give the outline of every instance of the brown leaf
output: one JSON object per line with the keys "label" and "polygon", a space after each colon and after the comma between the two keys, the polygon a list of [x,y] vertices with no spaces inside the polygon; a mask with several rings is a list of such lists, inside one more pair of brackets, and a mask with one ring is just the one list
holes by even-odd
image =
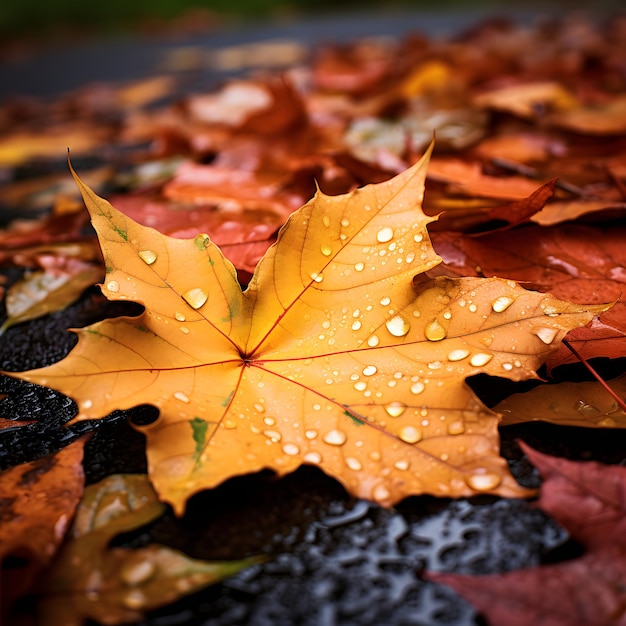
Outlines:
{"label": "brown leaf", "polygon": [[175,550],[157,544],[136,550],[108,547],[111,540],[118,534],[140,528],[159,517],[166,508],[158,500],[146,477],[142,475],[110,475],[99,483],[86,487],[83,499],[78,508],[70,539],[63,548],[40,588],[41,599],[39,608],[40,624],[47,626],[81,626],[87,618],[109,625],[122,624],[141,619],[146,611],[163,606],[234,573],[259,560],[252,558],[229,562],[211,562],[195,560]]}
{"label": "brown leaf", "polygon": [[602,626],[626,624],[626,591],[623,584],[626,574],[626,467],[606,466],[593,462],[574,462],[541,454],[524,445],[523,449],[540,471],[544,480],[538,505],[567,529],[570,534],[588,550],[582,557],[561,563],[494,575],[473,577],[449,573],[428,572],[426,578],[452,587],[485,615],[489,624],[513,626]]}
{"label": "brown leaf", "polygon": [[16,567],[2,570],[2,599],[3,611],[7,612],[14,601],[27,592],[37,576],[51,561],[59,547],[70,524],[83,491],[84,479],[82,465],[83,449],[87,439],[81,438],[59,452],[5,471],[0,476],[0,510],[3,518],[0,527],[0,562],[10,557],[22,559]]}

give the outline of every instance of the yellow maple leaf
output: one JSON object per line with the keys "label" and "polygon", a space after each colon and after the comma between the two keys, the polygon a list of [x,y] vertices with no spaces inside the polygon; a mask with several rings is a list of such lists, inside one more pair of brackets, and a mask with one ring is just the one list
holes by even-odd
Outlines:
{"label": "yellow maple leaf", "polygon": [[106,320],[78,332],[79,344],[62,362],[18,376],[57,389],[78,401],[78,419],[92,419],[146,402],[160,408],[159,419],[145,428],[150,477],[159,495],[181,513],[189,496],[233,476],[269,468],[282,475],[305,463],[318,465],[355,495],[389,505],[413,493],[464,497],[481,491],[513,497],[529,493],[515,483],[498,451],[497,416],[478,400],[464,382],[466,377],[480,372],[519,380],[536,376],[535,370],[569,329],[583,325],[605,306],[585,307],[526,290],[510,280],[477,278],[418,280],[421,274],[441,262],[431,245],[421,205],[430,150],[416,165],[386,183],[368,186],[345,195],[330,197],[320,193],[292,215],[258,266],[249,287],[242,292],[232,265],[204,233],[190,240],[176,240],[133,222],[91,191],[75,175],[103,248],[107,274],[102,290],[108,298],[139,302],[147,308],[140,317]]}

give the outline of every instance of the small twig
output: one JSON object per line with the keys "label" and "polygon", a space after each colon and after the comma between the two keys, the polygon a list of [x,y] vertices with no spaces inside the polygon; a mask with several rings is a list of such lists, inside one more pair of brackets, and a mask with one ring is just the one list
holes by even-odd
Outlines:
{"label": "small twig", "polygon": [[562,342],[588,370],[611,396],[615,399],[619,407],[626,413],[626,404],[608,384],[582,356],[567,340],[563,339]]}
{"label": "small twig", "polygon": [[[531,179],[539,179],[543,176],[537,169],[515,161],[499,157],[495,157],[490,160],[496,166],[508,170]],[[564,191],[565,191],[581,197],[589,197],[584,189],[580,187],[559,179],[557,180],[556,186]]]}

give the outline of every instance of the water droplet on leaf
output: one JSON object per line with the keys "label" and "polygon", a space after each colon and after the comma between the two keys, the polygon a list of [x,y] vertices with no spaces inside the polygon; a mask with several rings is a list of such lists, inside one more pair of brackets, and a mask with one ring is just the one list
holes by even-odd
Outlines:
{"label": "water droplet on leaf", "polygon": [[403,402],[395,401],[388,404],[384,407],[386,412],[392,417],[398,417],[402,415],[405,411],[407,407]]}
{"label": "water droplet on leaf", "polygon": [[426,326],[425,331],[425,335],[428,340],[433,341],[439,341],[443,340],[446,336],[446,331],[436,319]]}
{"label": "water droplet on leaf", "polygon": [[335,429],[329,431],[324,435],[323,440],[326,443],[330,445],[341,446],[346,442],[347,438],[346,434],[342,431]]}
{"label": "water droplet on leaf", "polygon": [[421,440],[422,436],[421,431],[417,428],[413,426],[404,426],[398,433],[400,439],[407,443],[412,444],[416,443]]}
{"label": "water droplet on leaf", "polygon": [[193,288],[188,291],[182,295],[183,299],[194,309],[199,309],[205,304],[208,299],[208,293],[204,289],[200,288]]}
{"label": "water droplet on leaf", "polygon": [[376,238],[379,243],[385,243],[389,241],[393,238],[393,229],[390,227],[382,227],[378,232]]}
{"label": "water droplet on leaf", "polygon": [[498,474],[491,472],[485,472],[483,473],[476,473],[469,476],[466,480],[467,484],[473,489],[477,491],[488,491],[497,487],[502,482],[502,477]]}
{"label": "water droplet on leaf", "polygon": [[150,250],[144,250],[139,252],[138,253],[138,254],[143,261],[147,264],[150,265],[154,263],[157,259],[157,254],[154,252]]}
{"label": "water droplet on leaf", "polygon": [[506,296],[501,296],[492,302],[492,307],[493,311],[498,313],[503,312],[508,308],[509,308],[514,301],[513,298]]}
{"label": "water droplet on leaf", "polygon": [[395,315],[385,323],[386,327],[390,334],[396,337],[402,337],[408,334],[410,328],[410,324],[400,315]]}
{"label": "water droplet on leaf", "polygon": [[476,367],[480,367],[485,365],[491,361],[493,357],[493,354],[485,353],[475,353],[470,360],[471,365]]}

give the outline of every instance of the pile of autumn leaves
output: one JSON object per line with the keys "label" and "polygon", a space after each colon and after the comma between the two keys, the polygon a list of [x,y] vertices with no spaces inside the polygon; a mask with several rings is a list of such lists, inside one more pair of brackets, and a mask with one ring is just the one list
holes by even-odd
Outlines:
{"label": "pile of autumn leaves", "polygon": [[[136,88],[77,94],[49,105],[3,109],[0,156],[8,172],[19,172],[26,162],[56,155],[59,137],[76,159],[106,147],[118,169],[105,162],[100,169],[80,173],[91,186],[124,189],[106,197],[124,215],[174,238],[192,238],[198,254],[208,256],[212,266],[222,258],[197,233],[208,233],[236,268],[239,281],[245,284],[286,220],[318,190],[332,196],[391,179],[416,161],[437,133],[436,151],[428,166],[423,212],[432,216],[443,213],[427,230],[442,263],[426,262],[427,279],[415,281],[416,291],[433,287],[451,294],[457,277],[500,277],[581,305],[616,302],[586,326],[572,330],[567,338],[583,358],[620,357],[625,353],[625,312],[621,296],[626,276],[623,228],[614,221],[626,206],[626,23],[621,19],[601,28],[577,18],[523,30],[499,23],[487,24],[456,40],[440,44],[417,35],[397,44],[368,41],[316,50],[311,63],[276,76],[231,82],[215,94],[195,95],[170,108],[149,111],[141,105],[171,84],[160,79]],[[605,539],[621,535],[626,477],[618,468],[575,465],[529,453],[547,479],[540,501],[590,552],[576,562],[476,583],[448,575],[430,576],[457,587],[498,623],[514,623],[494,599],[521,587],[519,606],[539,606],[535,623],[555,602],[536,592],[554,578],[566,585],[601,581],[588,595],[600,599],[578,623],[623,623],[624,544]],[[2,201],[27,212],[36,209],[44,189],[54,197],[54,212],[39,221],[11,224],[0,235],[0,262],[30,271],[5,294],[8,316],[3,328],[64,307],[104,275],[96,240],[83,234],[87,216],[60,176],[51,175],[5,185]],[[163,547],[148,555],[105,550],[111,536],[152,519],[153,512],[127,522],[133,503],[124,504],[111,518],[88,500],[83,500],[70,539],[46,577],[51,590],[72,588],[75,582],[58,582],[63,571],[90,583],[72,617],[55,623],[80,623],[82,614],[97,618],[119,611],[119,619],[133,619],[172,583],[164,575],[173,556]],[[554,385],[509,399],[499,408],[508,424],[533,418],[587,426],[624,427],[626,415],[592,383],[574,388]],[[147,243],[132,244],[138,263],[156,271],[170,245],[118,217],[84,188],[92,215],[108,215],[110,231],[99,230],[107,268],[105,295],[116,298],[125,285],[118,275],[112,246],[146,236]],[[35,515],[26,533],[0,534],[3,555],[26,555],[34,564],[15,593],[19,596],[51,561],[79,500],[81,486],[72,502],[64,501],[63,524],[43,532]],[[265,405],[251,401],[270,442],[282,446],[276,471],[284,473],[296,447],[275,424]],[[184,420],[192,472],[200,472],[208,438],[207,421]],[[217,565],[184,562],[181,593],[214,579]],[[190,322],[207,301],[200,285],[178,291],[189,309],[175,312],[177,323]],[[14,520],[40,498],[50,509],[55,493],[37,479],[25,502],[7,504]],[[52,468],[18,467],[3,477],[2,495],[7,499],[26,476],[45,474]],[[489,359],[489,350],[476,353],[455,344],[447,351],[449,362]],[[366,411],[347,401],[342,410],[355,433],[364,426]],[[64,467],[63,454],[75,454],[66,464],[80,484],[82,477],[74,448],[49,461],[50,467]],[[374,244],[389,247],[395,225],[389,217],[376,231]],[[514,291],[488,302],[494,313],[504,312],[519,295]],[[442,304],[440,321],[423,331],[432,342],[441,340],[447,312]],[[125,483],[98,486],[113,501],[133,490]],[[562,346],[549,354],[548,370],[574,359]],[[329,446],[344,445],[347,427],[326,431]],[[408,333],[394,315],[386,328],[400,340]],[[551,326],[534,332],[548,347],[558,332]],[[385,406],[388,416],[400,418],[407,406],[393,402]],[[316,255],[334,256],[333,245],[316,241]],[[363,362],[362,377],[378,376],[382,367]],[[307,289],[324,288],[322,272],[313,272]],[[337,243],[350,226],[346,212],[337,228]],[[342,460],[358,472],[363,461],[356,454]],[[572,615],[565,613],[546,623],[574,624]],[[413,394],[423,393],[424,377],[414,376]],[[49,122],[45,132],[33,127],[43,114]],[[333,471],[355,494],[344,470]],[[594,510],[593,523],[576,521],[588,517],[583,505]],[[224,576],[246,563],[236,563],[217,572]],[[190,403],[183,390],[173,392],[179,402]],[[310,428],[305,438],[314,440],[320,427]],[[129,275],[140,283],[144,275],[133,269]],[[410,232],[419,252],[430,254]],[[361,329],[361,318],[354,314],[353,329]],[[32,543],[34,529],[41,533],[40,543]],[[96,519],[81,527],[81,515]],[[226,293],[225,276],[216,272]]]}

